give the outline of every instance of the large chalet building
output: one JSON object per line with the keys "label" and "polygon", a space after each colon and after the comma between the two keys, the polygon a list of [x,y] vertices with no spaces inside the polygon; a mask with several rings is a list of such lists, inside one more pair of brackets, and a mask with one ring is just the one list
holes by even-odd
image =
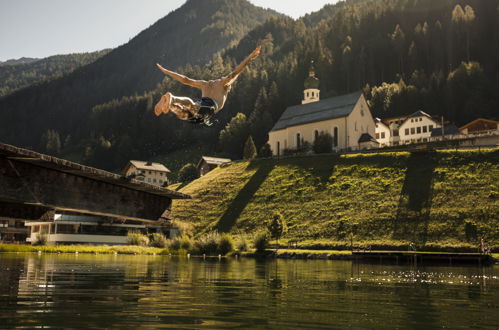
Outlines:
{"label": "large chalet building", "polygon": [[132,177],[138,180],[143,181],[147,183],[159,186],[168,185],[168,174],[172,172],[162,164],[153,162],[140,161],[136,160],[130,160],[126,166],[124,170],[124,175],[127,177]]}

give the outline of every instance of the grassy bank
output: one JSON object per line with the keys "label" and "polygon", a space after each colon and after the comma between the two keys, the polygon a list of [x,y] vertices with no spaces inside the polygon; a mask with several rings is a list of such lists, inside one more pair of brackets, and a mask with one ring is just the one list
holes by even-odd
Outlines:
{"label": "grassy bank", "polygon": [[282,213],[287,223],[287,231],[283,238],[283,243],[307,249],[346,249],[351,245],[376,249],[393,249],[406,250],[410,244],[414,244],[418,250],[451,251],[461,250],[475,252],[481,236],[497,251],[499,238],[499,165],[499,151],[490,149],[479,151],[442,151],[431,153],[397,153],[313,156],[235,163],[216,169],[205,176],[181,188],[180,191],[192,195],[194,200],[174,201],[173,213],[178,221],[192,224],[195,234],[216,230],[241,235],[249,235],[265,228],[267,222],[276,211]]}
{"label": "grassy bank", "polygon": [[79,253],[118,254],[143,254],[147,255],[160,254],[169,254],[168,250],[159,248],[138,246],[124,245],[109,246],[105,245],[71,245],[49,246],[47,245],[39,246],[12,244],[0,244],[0,252],[32,252],[55,253]]}

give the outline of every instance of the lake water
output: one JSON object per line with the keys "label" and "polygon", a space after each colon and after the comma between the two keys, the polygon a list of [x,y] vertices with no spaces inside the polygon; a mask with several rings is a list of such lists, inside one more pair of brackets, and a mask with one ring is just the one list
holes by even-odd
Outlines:
{"label": "lake water", "polygon": [[328,261],[280,260],[260,261],[252,259],[219,259],[180,258],[161,256],[75,255],[0,254],[0,328],[140,328],[208,328],[212,329],[235,328],[315,328],[352,328],[356,329],[395,328],[427,329],[432,328],[497,328],[499,324],[499,267],[426,266],[363,264],[347,261]]}

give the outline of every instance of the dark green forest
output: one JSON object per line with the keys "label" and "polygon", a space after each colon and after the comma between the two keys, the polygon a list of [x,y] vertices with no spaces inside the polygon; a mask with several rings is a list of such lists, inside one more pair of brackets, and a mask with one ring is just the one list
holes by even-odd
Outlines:
{"label": "dark green forest", "polygon": [[[190,0],[182,7],[137,36],[128,44],[63,78],[18,92],[0,100],[1,140],[34,148],[106,169],[119,170],[130,159],[160,160],[173,170],[199,159],[201,153],[241,158],[245,141],[251,135],[258,150],[265,144],[269,131],[286,107],[300,102],[305,78],[312,60],[321,85],[322,98],[362,90],[370,103],[373,115],[384,118],[421,110],[434,115],[442,115],[459,126],[478,117],[497,118],[499,102],[499,20],[499,2],[478,0],[351,0],[327,6],[320,11],[297,20],[256,9],[246,1],[212,0]],[[215,125],[211,127],[194,126],[178,120],[171,115],[156,117],[151,110],[164,92],[169,91],[177,95],[200,97],[198,91],[180,84],[155,72],[154,63],[159,62],[196,79],[216,78],[231,71],[258,43],[263,45],[262,55],[241,75]],[[196,37],[188,40],[189,47],[174,37],[170,39],[177,58],[150,52],[158,46],[152,41],[156,34],[167,34],[166,26],[174,26],[185,35]],[[210,26],[207,38],[198,36],[206,29],[188,24],[194,12],[203,13],[204,27]],[[244,11],[261,13],[261,20],[246,21]],[[218,6],[219,10],[208,14],[206,7],[208,2]],[[116,61],[121,64],[128,58],[127,65],[103,65]],[[232,41],[221,42],[228,34]],[[240,16],[234,21],[236,11]]]}
{"label": "dark green forest", "polygon": [[40,60],[39,58],[32,58],[26,57],[22,57],[18,59],[10,59],[6,61],[0,61],[0,66],[12,65],[23,64],[31,63]]}
{"label": "dark green forest", "polygon": [[58,78],[73,71],[77,68],[93,62],[107,53],[111,50],[103,50],[89,53],[82,53],[52,56],[42,59],[34,60],[36,59],[28,60],[8,61],[0,65],[0,97],[4,96],[24,87],[47,80]]}
{"label": "dark green forest", "polygon": [[[273,11],[256,7],[244,0],[189,0],[181,7],[156,22],[128,42],[88,65],[78,68],[71,74],[23,89],[0,99],[0,140],[15,144],[49,152],[40,147],[40,138],[50,130],[56,131],[63,141],[72,141],[71,146],[78,149],[93,129],[89,125],[89,117],[92,107],[112,100],[136,94],[140,95],[153,89],[160,83],[164,76],[156,67],[154,63],[161,63],[172,70],[188,64],[203,65],[211,60],[213,55],[222,49],[233,46],[254,27],[272,17],[282,15]],[[80,160],[78,156],[74,159]]]}

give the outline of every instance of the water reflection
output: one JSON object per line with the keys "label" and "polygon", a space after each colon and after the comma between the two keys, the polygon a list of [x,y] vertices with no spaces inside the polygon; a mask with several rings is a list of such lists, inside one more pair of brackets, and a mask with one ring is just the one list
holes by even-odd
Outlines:
{"label": "water reflection", "polygon": [[433,328],[438,327],[463,328],[471,326],[482,328],[494,327],[499,321],[497,313],[499,286],[499,268],[453,267],[423,267],[362,264],[345,261],[262,260],[244,259],[240,260],[181,258],[155,256],[2,254],[0,258],[0,324],[4,327],[66,327],[121,328],[125,327],[220,328],[248,327],[259,328]]}

